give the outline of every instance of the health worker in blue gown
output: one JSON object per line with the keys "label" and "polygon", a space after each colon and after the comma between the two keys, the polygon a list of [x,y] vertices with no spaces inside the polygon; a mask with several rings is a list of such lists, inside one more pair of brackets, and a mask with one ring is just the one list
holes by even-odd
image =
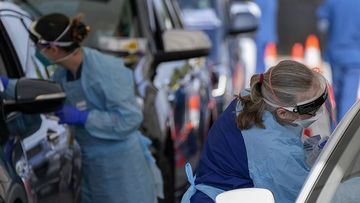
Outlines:
{"label": "health worker in blue gown", "polygon": [[[31,38],[42,55],[58,66],[53,76],[54,80],[62,84],[67,96],[66,103],[55,115],[59,117],[59,123],[70,125],[81,148],[82,156],[82,171],[83,179],[81,191],[81,202],[88,203],[104,202],[109,203],[152,203],[157,202],[157,197],[162,197],[162,184],[161,175],[148,148],[150,141],[137,130],[142,121],[142,113],[136,103],[133,76],[133,72],[125,66],[121,59],[105,54],[93,49],[79,46],[89,32],[89,27],[82,23],[80,18],[71,19],[64,15],[57,13],[53,13],[44,16],[32,23],[29,29]],[[14,82],[10,80],[9,85]]]}
{"label": "health worker in blue gown", "polygon": [[358,18],[360,11],[360,1],[356,0],[325,0],[323,4],[318,8],[317,15],[319,19],[319,30],[326,34],[326,40],[325,59],[329,61],[332,69],[333,83],[334,90],[337,109],[337,119],[339,122],[354,103],[355,103],[359,96],[360,78],[360,22]]}
{"label": "health worker in blue gown", "polygon": [[321,116],[323,109],[323,104],[327,98],[326,80],[318,73],[314,72],[304,65],[294,61],[286,60],[269,69],[266,73],[254,75],[251,79],[251,89],[243,91],[240,96],[233,101],[215,122],[209,132],[208,138],[195,177],[193,177],[190,165],[185,166],[190,185],[182,199],[182,203],[213,203],[217,195],[228,190],[253,187],[269,189],[273,193],[276,203],[294,203],[297,196],[309,172],[311,166],[307,163],[307,159],[301,138],[303,128],[307,127]]}

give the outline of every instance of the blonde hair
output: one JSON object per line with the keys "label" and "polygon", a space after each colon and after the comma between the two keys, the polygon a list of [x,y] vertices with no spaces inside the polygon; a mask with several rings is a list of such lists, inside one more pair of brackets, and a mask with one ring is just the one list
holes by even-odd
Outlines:
{"label": "blonde hair", "polygon": [[241,129],[248,129],[255,125],[260,128],[265,128],[262,117],[265,110],[273,111],[275,108],[267,104],[264,99],[271,103],[286,107],[287,106],[295,106],[299,101],[297,96],[302,93],[303,94],[309,91],[313,83],[317,81],[317,73],[313,71],[304,65],[295,61],[289,60],[283,60],[275,66],[269,69],[266,73],[253,75],[250,82],[250,94],[246,96],[239,96],[238,98],[241,102],[243,106],[243,110],[237,115],[237,126]]}

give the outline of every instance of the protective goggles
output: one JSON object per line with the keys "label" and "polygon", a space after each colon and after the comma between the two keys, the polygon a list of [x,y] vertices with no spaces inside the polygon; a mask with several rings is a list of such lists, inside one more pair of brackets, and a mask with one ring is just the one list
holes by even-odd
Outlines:
{"label": "protective goggles", "polygon": [[305,102],[307,101],[298,104],[294,107],[280,107],[282,108],[292,112],[297,113],[301,115],[306,115],[304,114],[311,115],[315,115],[316,113],[327,99],[328,95],[328,94],[326,87],[324,91],[321,95],[321,96],[312,101],[308,102]]}
{"label": "protective goggles", "polygon": [[65,47],[69,46],[73,44],[73,42],[61,42],[57,41],[59,40],[67,33],[71,26],[71,23],[68,24],[68,25],[60,35],[53,41],[48,41],[44,39],[42,39],[41,35],[35,31],[35,27],[37,22],[36,21],[32,23],[31,23],[29,28],[28,30],[30,39],[38,46],[43,47],[56,46]]}
{"label": "protective goggles", "polygon": [[268,100],[264,98],[264,101],[268,104],[274,107],[277,107],[282,108],[289,111],[300,114],[301,115],[312,115],[312,116],[316,115],[316,113],[320,108],[326,100],[328,96],[327,88],[325,88],[323,93],[317,98],[313,100],[307,101],[302,102],[293,107],[285,107],[274,104]]}

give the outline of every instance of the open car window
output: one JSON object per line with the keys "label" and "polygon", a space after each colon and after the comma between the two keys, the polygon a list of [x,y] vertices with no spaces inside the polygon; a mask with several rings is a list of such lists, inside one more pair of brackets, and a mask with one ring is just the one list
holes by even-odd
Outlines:
{"label": "open car window", "polygon": [[357,102],[348,112],[336,129],[329,140],[318,160],[313,167],[311,172],[297,200],[297,203],[308,202],[336,203],[345,202],[360,202],[360,175],[360,111],[360,102]]}
{"label": "open car window", "polygon": [[[20,19],[9,15],[7,16],[2,16],[0,23],[1,28],[3,28],[0,34],[0,41],[1,45],[0,50],[0,75],[12,78],[20,78],[23,74],[21,64],[18,60],[16,53],[23,53],[26,57],[28,53],[22,52],[17,52],[17,44],[13,44],[13,41],[17,39],[12,32],[12,30],[8,30],[6,26],[7,21],[3,22],[4,18],[13,20],[18,21]],[[9,135],[19,135],[22,137],[26,137],[30,135],[39,129],[41,124],[41,120],[40,115],[26,115],[18,113],[11,119],[7,120],[3,117],[0,118],[0,136],[5,137]],[[10,97],[3,92],[2,91],[0,99],[6,99]]]}
{"label": "open car window", "polygon": [[84,45],[96,48],[99,48],[99,39],[103,36],[111,37],[109,36],[132,38],[136,38],[140,37],[140,28],[133,0],[29,0],[27,1],[16,1],[16,3],[36,17],[53,12],[59,12],[71,17],[74,17],[79,14],[83,14],[84,16],[83,21],[91,27],[91,31],[84,43]]}

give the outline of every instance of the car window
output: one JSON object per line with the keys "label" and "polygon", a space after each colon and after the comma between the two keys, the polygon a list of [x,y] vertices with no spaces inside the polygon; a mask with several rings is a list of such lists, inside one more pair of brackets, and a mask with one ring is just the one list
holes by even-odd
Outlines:
{"label": "car window", "polygon": [[[351,154],[353,156],[347,156],[347,155],[340,159],[338,165],[342,168],[342,172],[346,173],[341,174],[342,178],[337,188],[332,201],[333,203],[348,202],[360,202],[360,158],[360,149],[359,145],[354,145],[349,143],[347,149],[352,151]],[[360,131],[356,131],[352,139],[351,143],[359,143],[360,138]],[[345,161],[341,161],[341,159],[346,159]]]}
{"label": "car window", "polygon": [[154,0],[154,4],[156,11],[157,17],[161,26],[163,30],[169,30],[174,29],[175,25],[174,27],[171,17],[171,16],[168,9],[167,8],[163,0]]}
{"label": "car window", "polygon": [[203,9],[212,8],[214,3],[214,1],[212,0],[178,0],[179,4],[179,5],[181,8],[182,9]]}
{"label": "car window", "polygon": [[7,122],[7,126],[8,130],[11,135],[18,135],[22,138],[25,138],[35,133],[40,128],[42,121],[40,115],[31,115],[23,114],[19,114],[14,118],[12,119]]}
{"label": "car window", "polygon": [[71,17],[73,17],[79,14],[83,14],[83,19],[86,24],[90,25],[91,31],[84,44],[84,45],[97,48],[99,47],[99,39],[103,36],[111,36],[133,38],[142,37],[136,11],[135,2],[131,0],[109,0],[105,1],[83,0],[30,0],[25,3],[22,1],[16,1],[20,6],[37,17],[46,14],[54,12],[59,12]]}
{"label": "car window", "polygon": [[360,202],[360,192],[359,194],[360,188],[360,165],[359,154],[358,152],[356,160],[351,161],[350,167],[349,167],[336,190],[335,194],[332,200],[332,203],[349,202]]}
{"label": "car window", "polygon": [[[353,202],[360,202],[360,175],[360,112],[360,102],[357,102],[344,118],[332,135],[329,141],[329,145],[324,148],[324,152],[314,166],[312,172],[309,177],[297,202],[305,202],[299,200],[306,198],[308,202],[322,202],[326,203]],[[303,195],[304,191],[311,187],[311,191],[307,194]]]}
{"label": "car window", "polygon": [[182,29],[183,27],[183,23],[181,17],[181,12],[178,4],[177,1],[171,1],[163,0],[163,1],[167,8],[171,16],[171,18],[176,29]]}
{"label": "car window", "polygon": [[[25,137],[30,135],[40,128],[41,122],[40,115],[25,115],[18,113],[10,117],[12,118],[6,121],[8,122],[0,122],[0,134],[5,136],[12,135],[20,135],[21,137]],[[4,35],[9,35],[12,33],[6,33],[3,29],[3,32],[0,32],[0,39],[2,47],[0,49],[0,75],[11,77],[18,77],[23,74],[15,67],[16,61],[16,55],[9,54],[10,50],[8,49],[12,48],[17,49],[11,43],[11,39]],[[2,99],[6,97],[5,93],[2,93],[1,98]],[[0,120],[4,120],[6,118],[0,118]],[[3,28],[5,29],[8,27],[4,26]]]}

